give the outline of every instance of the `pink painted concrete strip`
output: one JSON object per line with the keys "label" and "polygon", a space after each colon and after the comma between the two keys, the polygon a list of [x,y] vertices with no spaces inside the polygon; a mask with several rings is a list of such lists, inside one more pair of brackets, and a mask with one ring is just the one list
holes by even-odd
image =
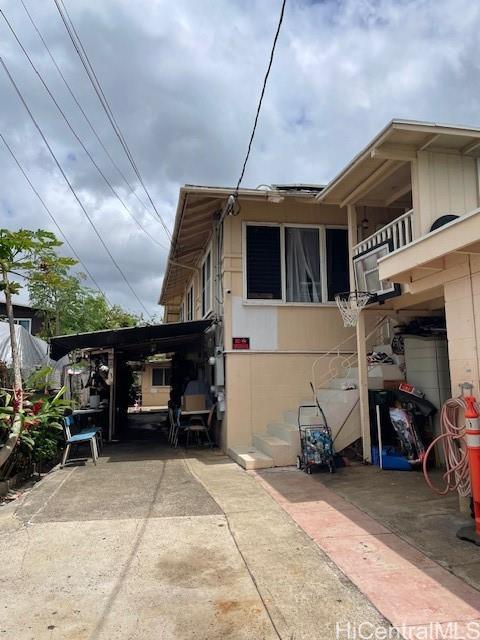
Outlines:
{"label": "pink painted concrete strip", "polygon": [[[393,626],[403,629],[402,635],[410,640],[425,637],[425,629],[427,625],[444,623],[445,629],[449,623],[456,623],[453,627],[461,635],[444,636],[454,638],[464,638],[469,624],[476,625],[480,639],[480,593],[440,566],[366,514],[317,481],[313,482],[307,475],[293,472],[250,472],[277,502],[318,545],[386,618]],[[435,635],[428,635],[429,640]]]}

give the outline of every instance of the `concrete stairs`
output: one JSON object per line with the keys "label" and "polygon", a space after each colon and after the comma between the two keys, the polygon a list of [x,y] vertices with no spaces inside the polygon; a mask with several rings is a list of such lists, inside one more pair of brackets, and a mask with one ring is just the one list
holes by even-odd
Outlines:
{"label": "concrete stairs", "polygon": [[[280,420],[268,424],[265,432],[252,434],[252,447],[234,447],[228,450],[228,454],[239,464],[247,469],[256,469],[269,467],[294,465],[300,452],[300,441],[298,425],[298,408],[285,410]],[[358,368],[353,367],[345,371],[345,377],[337,377],[330,380],[327,387],[316,390],[317,399],[325,415],[327,423],[331,428],[334,447],[337,452],[346,448],[361,436],[358,383]],[[383,388],[383,381],[402,379],[403,375],[398,363],[392,364],[380,364],[369,367],[369,388]],[[302,409],[302,424],[318,424],[319,418],[311,397],[300,401],[299,405],[310,405],[310,407]],[[373,351],[382,352],[392,355],[386,344],[373,347]],[[344,386],[355,385],[355,389],[344,389]]]}
{"label": "concrete stairs", "polygon": [[247,470],[267,468],[275,466],[273,459],[262,452],[252,447],[235,447],[233,448],[229,448],[227,452],[230,457],[241,466]]}

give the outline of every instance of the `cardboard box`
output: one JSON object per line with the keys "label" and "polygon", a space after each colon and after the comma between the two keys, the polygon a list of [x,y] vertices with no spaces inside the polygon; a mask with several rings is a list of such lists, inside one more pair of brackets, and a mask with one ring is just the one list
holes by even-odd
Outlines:
{"label": "cardboard box", "polygon": [[405,383],[405,380],[401,379],[402,380],[384,380],[383,382],[383,386],[384,390],[388,390],[395,391],[399,389],[399,385]]}
{"label": "cardboard box", "polygon": [[202,394],[194,394],[192,395],[186,395],[182,397],[182,411],[191,411],[206,410],[206,397]]}

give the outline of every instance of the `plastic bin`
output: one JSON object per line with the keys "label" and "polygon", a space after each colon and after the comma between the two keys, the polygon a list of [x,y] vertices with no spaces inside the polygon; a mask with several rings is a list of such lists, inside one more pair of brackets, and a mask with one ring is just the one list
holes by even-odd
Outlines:
{"label": "plastic bin", "polygon": [[[392,470],[411,471],[412,467],[405,456],[401,455],[393,446],[382,447],[382,459],[383,469],[388,470]],[[380,466],[378,446],[372,446],[372,463],[377,466]]]}

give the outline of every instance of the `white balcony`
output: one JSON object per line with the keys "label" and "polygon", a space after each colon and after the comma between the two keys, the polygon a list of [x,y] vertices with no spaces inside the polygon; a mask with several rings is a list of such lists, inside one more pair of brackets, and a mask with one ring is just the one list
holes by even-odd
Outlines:
{"label": "white balcony", "polygon": [[414,210],[412,209],[380,229],[376,232],[360,242],[353,247],[353,255],[356,256],[373,249],[384,242],[391,241],[392,245],[392,252],[409,244],[414,240],[413,225],[413,220]]}

